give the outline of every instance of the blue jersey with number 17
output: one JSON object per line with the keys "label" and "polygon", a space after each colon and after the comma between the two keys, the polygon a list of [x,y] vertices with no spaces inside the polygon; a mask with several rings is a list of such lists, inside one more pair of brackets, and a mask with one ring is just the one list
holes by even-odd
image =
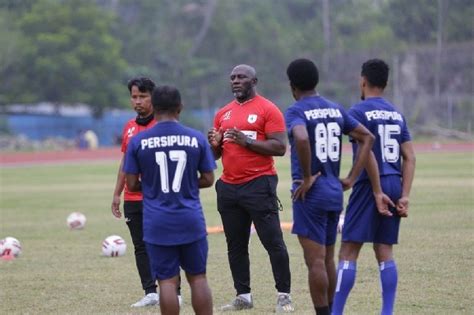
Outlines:
{"label": "blue jersey with number 17", "polygon": [[[390,103],[382,97],[371,97],[351,107],[348,113],[362,124],[376,137],[372,150],[377,160],[380,176],[389,175],[401,175],[400,145],[405,142],[410,141],[411,137],[404,116]],[[367,172],[364,170],[359,177],[357,182],[368,179]],[[353,142],[353,147],[354,153],[357,149],[357,143]]]}
{"label": "blue jersey with number 17", "polygon": [[206,236],[206,225],[199,196],[198,177],[198,172],[212,172],[216,167],[215,161],[207,140],[202,133],[172,120],[158,123],[153,127],[134,136],[128,146],[123,169],[125,173],[134,174],[140,174],[143,196],[143,226],[144,242],[160,245],[175,245],[191,243]]}
{"label": "blue jersey with number 17", "polygon": [[311,175],[321,172],[321,176],[317,180],[308,193],[307,198],[312,198],[321,210],[332,211],[342,211],[343,193],[342,188],[339,178],[341,154],[341,144],[342,134],[348,134],[360,123],[347,114],[343,107],[328,100],[320,96],[303,97],[287,109],[285,116],[289,140],[291,148],[291,171],[293,180],[299,180],[303,178],[303,174],[301,169],[296,150],[295,141],[292,132],[294,127],[298,125],[305,126],[309,137],[309,141],[311,149]]}

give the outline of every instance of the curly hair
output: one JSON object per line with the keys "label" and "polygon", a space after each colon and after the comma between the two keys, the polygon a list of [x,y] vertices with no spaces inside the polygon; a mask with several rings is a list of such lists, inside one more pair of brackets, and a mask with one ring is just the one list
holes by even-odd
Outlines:
{"label": "curly hair", "polygon": [[289,64],[287,68],[287,75],[289,79],[292,86],[300,90],[305,91],[314,89],[317,85],[319,81],[319,73],[317,68],[315,64],[311,60],[305,59],[296,59]]}
{"label": "curly hair", "polygon": [[386,87],[388,79],[389,73],[389,66],[383,60],[379,59],[371,59],[362,64],[361,76],[366,78],[369,84],[374,87],[378,87],[382,89]]}

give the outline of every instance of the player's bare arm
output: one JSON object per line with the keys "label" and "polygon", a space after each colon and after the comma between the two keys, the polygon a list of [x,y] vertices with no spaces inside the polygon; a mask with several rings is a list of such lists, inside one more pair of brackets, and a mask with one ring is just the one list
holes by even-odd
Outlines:
{"label": "player's bare arm", "polygon": [[320,171],[316,175],[311,174],[311,149],[308,135],[306,127],[302,125],[296,125],[292,130],[292,134],[295,140],[296,151],[301,168],[303,172],[303,178],[300,185],[298,186],[292,194],[292,199],[296,200],[300,198],[304,200],[306,194],[320,175]]}
{"label": "player's bare arm", "polygon": [[416,159],[412,142],[408,141],[401,144],[401,153],[403,158],[402,165],[402,194],[401,198],[397,201],[396,208],[399,215],[403,217],[407,217],[409,208],[409,197],[415,173]]}
{"label": "player's bare arm", "polygon": [[212,172],[206,172],[200,173],[200,175],[198,185],[199,188],[205,188],[210,187],[213,185],[214,181],[214,172],[210,171]]}
{"label": "player's bare arm", "polygon": [[341,180],[342,185],[344,190],[350,189],[354,184],[357,178],[365,167],[375,139],[374,135],[366,128],[363,125],[359,124],[348,134],[356,141],[357,141],[358,147],[354,161],[347,177]]}
{"label": "player's bare arm", "polygon": [[125,174],[122,170],[124,161],[124,157],[122,155],[122,157],[118,170],[117,178],[112,200],[111,209],[112,213],[116,218],[120,218],[121,216],[120,206],[121,200],[121,193],[123,192],[125,185]]}
{"label": "player's bare arm", "polygon": [[221,157],[222,153],[222,146],[223,134],[222,130],[217,130],[216,128],[212,128],[208,130],[208,141],[210,145],[214,155],[215,159],[217,160]]}
{"label": "player's bare arm", "polygon": [[391,199],[385,194],[383,192],[380,181],[380,176],[377,162],[374,153],[371,151],[369,155],[369,159],[366,166],[366,170],[369,178],[374,196],[378,212],[382,215],[387,216],[393,216],[393,213],[390,211],[389,206],[395,207],[395,205]]}
{"label": "player's bare arm", "polygon": [[125,174],[126,178],[126,183],[129,191],[134,192],[140,192],[141,190],[141,183],[139,179],[139,175],[137,174]]}
{"label": "player's bare arm", "polygon": [[266,134],[266,140],[249,140],[249,138],[237,128],[232,128],[224,131],[224,141],[229,141],[245,147],[255,152],[263,155],[278,156],[283,156],[286,151],[286,136],[285,132],[279,132]]}

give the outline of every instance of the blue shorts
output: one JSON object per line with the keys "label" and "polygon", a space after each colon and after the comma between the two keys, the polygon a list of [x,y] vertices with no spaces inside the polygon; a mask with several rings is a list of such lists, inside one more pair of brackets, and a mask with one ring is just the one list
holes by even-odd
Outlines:
{"label": "blue shorts", "polygon": [[[356,184],[353,188],[346,211],[344,225],[342,231],[342,241],[364,243],[366,242],[392,245],[398,243],[398,238],[400,222],[400,218],[396,213],[396,209],[392,208],[391,210],[394,215],[390,217],[380,215],[376,207],[372,189],[368,180]],[[400,176],[396,175],[390,175],[388,176],[382,176],[380,180],[383,191],[395,203],[400,199],[402,189]]]}
{"label": "blue shorts", "polygon": [[208,246],[207,237],[205,237],[193,243],[170,246],[157,245],[146,242],[146,248],[150,263],[150,268],[154,279],[161,280],[166,280],[178,275],[180,271],[180,266],[187,274],[194,275],[202,274],[206,273],[206,269],[208,250]]}
{"label": "blue shorts", "polygon": [[305,237],[312,240],[321,245],[328,246],[334,245],[336,241],[337,231],[337,227],[339,219],[340,211],[329,211],[319,210],[312,202],[305,198],[305,203],[300,200],[293,202],[293,224],[292,233],[302,237]]}

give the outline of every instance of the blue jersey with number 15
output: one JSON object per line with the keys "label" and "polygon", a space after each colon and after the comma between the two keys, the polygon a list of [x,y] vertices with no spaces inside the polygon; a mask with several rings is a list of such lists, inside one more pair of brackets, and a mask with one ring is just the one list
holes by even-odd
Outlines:
{"label": "blue jersey with number 15", "polygon": [[[371,97],[362,102],[356,104],[349,110],[349,114],[359,121],[362,124],[376,137],[372,150],[377,160],[380,176],[389,175],[401,175],[401,169],[400,146],[403,143],[411,140],[411,136],[407,127],[406,120],[400,112],[396,110],[394,106],[382,97]],[[368,179],[367,172],[364,170],[359,177],[357,182]],[[353,151],[357,151],[357,143],[353,142]]]}
{"label": "blue jersey with number 15", "polygon": [[160,245],[175,245],[191,243],[206,236],[206,226],[199,197],[198,172],[210,172],[217,168],[207,140],[202,133],[173,121],[158,122],[154,127],[135,135],[129,144],[125,158],[124,172],[131,174],[140,174],[143,196],[143,226],[144,242]]}
{"label": "blue jersey with number 15", "polygon": [[298,125],[304,126],[307,130],[311,151],[311,175],[321,172],[321,175],[310,190],[308,194],[322,210],[331,211],[340,211],[342,208],[343,195],[342,188],[339,178],[341,153],[341,144],[342,134],[347,134],[353,130],[358,124],[356,120],[347,114],[343,107],[328,100],[320,96],[311,96],[302,98],[286,110],[285,117],[291,149],[291,171],[293,180],[298,180],[304,178],[296,151],[295,140],[292,133],[294,127]]}

